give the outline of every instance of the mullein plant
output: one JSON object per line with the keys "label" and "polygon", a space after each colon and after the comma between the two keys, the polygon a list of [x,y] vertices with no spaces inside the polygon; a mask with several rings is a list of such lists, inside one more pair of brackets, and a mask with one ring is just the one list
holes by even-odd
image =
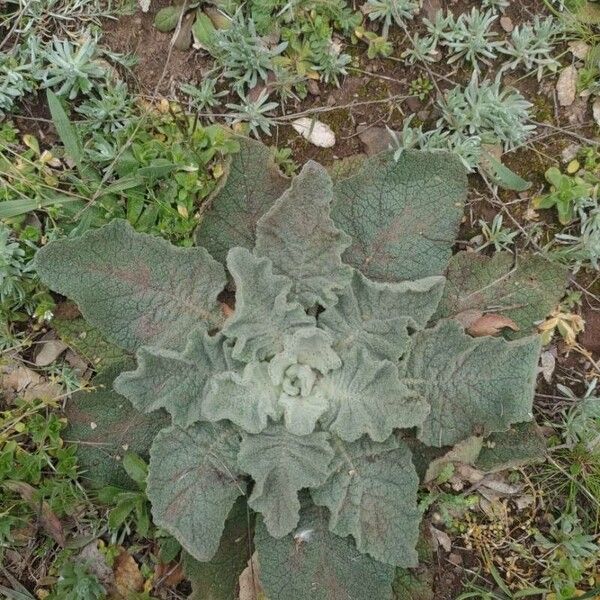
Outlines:
{"label": "mullein plant", "polygon": [[[332,597],[392,599],[395,569],[417,565],[416,545],[422,514],[418,504],[418,466],[451,450],[454,445],[505,433],[513,424],[530,421],[540,347],[529,312],[515,341],[489,337],[472,338],[447,312],[458,290],[444,278],[464,209],[467,177],[457,158],[445,153],[405,151],[397,162],[389,151],[365,160],[350,177],[332,180],[325,168],[311,161],[291,181],[276,170],[271,151],[255,141],[240,140],[241,152],[233,158],[228,178],[216,193],[196,233],[196,248],[176,248],[161,238],[135,233],[126,222],[117,220],[99,230],[49,244],[37,254],[36,267],[44,283],[76,301],[84,317],[114,343],[137,356],[137,367],[127,363],[111,385],[80,399],[70,439],[81,439],[80,459],[90,465],[88,476],[122,468],[122,410],[128,411],[128,447],[142,453],[151,445],[146,488],[155,525],[174,536],[184,549],[184,565],[196,572],[197,593],[209,598],[218,587],[233,596],[251,544],[256,551],[266,595],[274,600],[297,600]],[[519,303],[538,312],[537,288],[519,287]],[[228,279],[235,289],[235,306],[221,304]],[[489,259],[472,252],[462,261]],[[97,435],[102,441],[101,455],[93,442]],[[92,413],[97,428],[88,427]]]}

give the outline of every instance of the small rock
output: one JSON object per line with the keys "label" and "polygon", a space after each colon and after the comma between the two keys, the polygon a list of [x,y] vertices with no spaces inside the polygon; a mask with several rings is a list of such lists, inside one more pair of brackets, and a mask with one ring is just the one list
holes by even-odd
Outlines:
{"label": "small rock", "polygon": [[582,125],[587,121],[588,104],[587,99],[583,98],[577,98],[573,103],[568,109],[568,120],[570,124],[575,125]]}
{"label": "small rock", "polygon": [[600,126],[600,97],[593,102],[592,109],[593,117],[596,123]]}
{"label": "small rock", "polygon": [[316,146],[324,148],[330,148],[334,146],[336,142],[335,134],[329,126],[317,120],[306,117],[302,117],[292,122],[292,127],[308,141]]}
{"label": "small rock", "polygon": [[463,561],[462,557],[463,556],[458,553],[453,552],[448,555],[448,561],[453,564],[458,566],[462,565]]}
{"label": "small rock", "polygon": [[381,127],[367,127],[363,126],[358,128],[358,136],[359,138],[366,148],[366,155],[371,156],[389,149],[390,145],[393,141],[389,131],[385,128]]}
{"label": "small rock", "polygon": [[580,144],[573,143],[563,149],[561,154],[563,162],[567,163],[575,159],[581,148]]}
{"label": "small rock", "polygon": [[421,101],[417,98],[413,96],[406,98],[406,104],[409,110],[413,113],[417,113],[421,108]]}
{"label": "small rock", "polygon": [[574,66],[567,66],[561,73],[557,82],[556,86],[558,101],[561,106],[566,107],[571,106],[575,100],[576,95],[577,71]]}
{"label": "small rock", "polygon": [[49,335],[43,337],[40,343],[38,351],[35,358],[35,365],[39,367],[44,367],[49,365],[55,361],[67,348],[67,345],[62,342],[61,340],[55,339]]}
{"label": "small rock", "polygon": [[68,349],[65,355],[65,359],[67,363],[71,366],[80,377],[84,375],[88,368],[88,362],[79,355],[74,352],[70,349]]}
{"label": "small rock", "polygon": [[514,30],[514,26],[513,22],[511,18],[507,16],[504,16],[500,18],[500,24],[503,30],[508,33],[512,32]]}
{"label": "small rock", "polygon": [[320,96],[320,89],[318,85],[317,81],[316,81],[312,79],[308,79],[307,86],[308,92],[312,95],[316,96]]}

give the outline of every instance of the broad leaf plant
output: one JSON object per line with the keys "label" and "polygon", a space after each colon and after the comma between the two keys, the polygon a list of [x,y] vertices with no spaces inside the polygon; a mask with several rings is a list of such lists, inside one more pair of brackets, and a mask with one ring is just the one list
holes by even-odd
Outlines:
{"label": "broad leaf plant", "polygon": [[[155,523],[175,537],[192,560],[209,563],[219,551],[226,521],[242,496],[248,500],[244,515],[257,513],[253,541],[266,594],[272,600],[391,598],[395,568],[415,566],[421,513],[416,503],[419,480],[415,466],[430,449],[442,452],[472,436],[487,437],[530,419],[540,344],[537,335],[512,339],[469,336],[457,320],[438,315],[446,281],[444,276],[463,211],[467,180],[459,161],[448,154],[405,151],[398,162],[388,152],[365,160],[350,176],[332,178],[325,168],[310,161],[291,182],[277,171],[265,146],[246,140],[197,231],[197,247],[178,248],[159,238],[135,232],[120,219],[82,236],[50,243],[37,254],[36,267],[43,280],[54,290],[76,301],[84,317],[113,343],[136,355],[137,369],[121,372],[114,382],[115,397],[129,399],[135,411],[157,415],[152,424],[144,420],[145,431],[154,431],[170,418],[151,443],[147,489]],[[445,299],[446,314],[454,299]]]}

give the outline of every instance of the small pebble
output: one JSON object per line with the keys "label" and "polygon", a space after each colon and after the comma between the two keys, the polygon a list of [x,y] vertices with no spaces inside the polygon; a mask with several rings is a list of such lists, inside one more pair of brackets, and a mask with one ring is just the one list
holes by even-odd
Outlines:
{"label": "small pebble", "polygon": [[503,30],[508,33],[512,32],[514,30],[514,26],[513,22],[511,18],[507,16],[504,16],[500,18],[500,24]]}

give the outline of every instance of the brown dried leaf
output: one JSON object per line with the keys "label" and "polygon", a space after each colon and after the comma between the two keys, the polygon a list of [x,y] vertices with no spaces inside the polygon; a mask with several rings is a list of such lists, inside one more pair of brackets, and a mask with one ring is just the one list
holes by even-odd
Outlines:
{"label": "brown dried leaf", "polygon": [[466,329],[468,328],[481,318],[484,314],[483,311],[475,309],[467,309],[455,315],[453,318],[459,322]]}
{"label": "brown dried leaf", "polygon": [[264,596],[264,592],[259,580],[260,574],[256,551],[248,562],[248,565],[241,574],[239,578],[239,600],[260,600]]}
{"label": "brown dried leaf", "polygon": [[155,585],[163,584],[170,587],[175,587],[185,578],[182,566],[180,563],[170,562],[172,563],[163,563],[161,562],[155,566],[154,577]]}
{"label": "brown dried leaf", "polygon": [[61,522],[45,501],[40,502],[36,494],[37,490],[25,482],[11,481],[8,481],[3,484],[8,489],[19,494],[22,498],[38,516],[39,523],[46,534],[50,536],[61,547],[65,547],[65,536]]}
{"label": "brown dried leaf", "polygon": [[144,587],[144,578],[141,573],[138,565],[134,558],[123,548],[117,557],[113,566],[116,590],[117,591],[116,598],[129,598],[132,593],[142,591]]}
{"label": "brown dried leaf", "polygon": [[451,539],[447,533],[432,526],[430,526],[430,530],[434,541],[437,546],[441,546],[448,554],[452,548],[452,544]]}
{"label": "brown dried leaf", "polygon": [[503,315],[492,313],[488,313],[480,317],[467,327],[467,332],[474,337],[489,336],[498,336],[504,328],[509,328],[514,331],[518,331],[520,329],[513,320]]}

